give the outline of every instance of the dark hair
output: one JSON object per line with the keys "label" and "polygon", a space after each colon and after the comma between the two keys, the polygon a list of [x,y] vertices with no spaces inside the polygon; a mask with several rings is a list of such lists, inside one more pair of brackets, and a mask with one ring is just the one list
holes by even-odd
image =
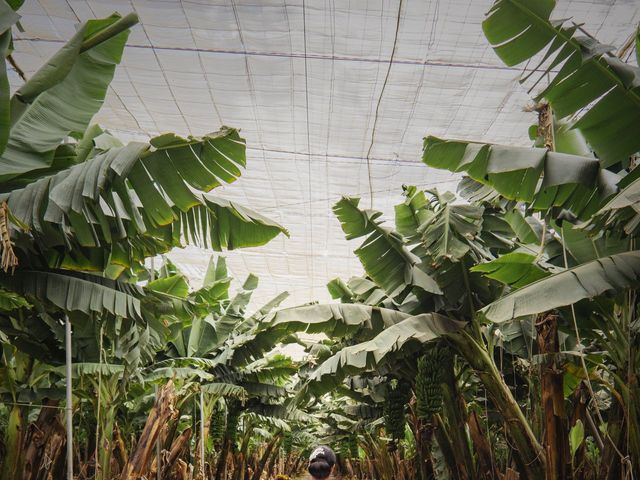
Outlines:
{"label": "dark hair", "polygon": [[314,450],[310,457],[308,469],[309,473],[315,478],[320,479],[325,479],[329,476],[336,461],[335,453],[328,447],[324,446],[320,446]]}

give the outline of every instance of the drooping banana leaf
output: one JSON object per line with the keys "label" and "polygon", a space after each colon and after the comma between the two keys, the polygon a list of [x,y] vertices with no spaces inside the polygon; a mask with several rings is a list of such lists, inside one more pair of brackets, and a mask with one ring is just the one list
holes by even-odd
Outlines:
{"label": "drooping banana leaf", "polygon": [[256,311],[250,318],[251,320],[256,321],[261,321],[261,319],[270,313],[276,308],[285,300],[290,296],[290,293],[285,291],[286,292],[282,292],[270,300]]}
{"label": "drooping banana leaf", "polygon": [[394,310],[357,304],[317,304],[285,309],[271,313],[265,317],[256,330],[248,332],[235,338],[232,347],[232,365],[243,365],[262,356],[293,333],[299,332],[314,333],[323,333],[332,338],[340,338],[352,335],[358,341],[368,340],[384,329],[409,317],[410,315]]}
{"label": "drooping banana leaf", "polygon": [[430,194],[431,201],[427,199],[425,192],[418,190],[412,186],[405,186],[403,191],[407,199],[395,208],[396,218],[396,224],[398,231],[412,243],[421,242],[425,254],[429,256],[431,264],[439,264],[445,260],[458,261],[470,250],[469,241],[474,239],[482,230],[483,215],[484,207],[477,205],[462,205],[454,203],[456,199],[455,195],[449,192],[441,194],[436,190],[426,192]]}
{"label": "drooping banana leaf", "polygon": [[375,335],[383,329],[399,322],[409,317],[407,314],[394,310],[357,304],[318,304],[285,309],[275,312],[267,316],[263,322],[265,332],[281,329],[291,332],[296,331],[303,331],[307,333],[325,333],[333,338],[352,334],[359,330],[371,332]]}
{"label": "drooping banana leaf", "polygon": [[340,385],[346,376],[374,370],[389,362],[410,354],[421,348],[423,344],[459,330],[466,324],[437,314],[423,314],[410,317],[394,325],[387,328],[370,340],[351,346],[346,347],[325,361],[313,371],[309,379],[309,387],[317,394],[325,392]]}
{"label": "drooping banana leaf", "polygon": [[553,275],[530,284],[495,301],[481,310],[490,321],[501,322],[520,317],[536,314],[572,304],[584,299],[592,298],[608,292],[618,292],[636,285],[640,276],[640,251],[631,251],[617,254],[597,259]]}
{"label": "drooping banana leaf", "polygon": [[615,229],[621,228],[629,235],[637,234],[640,228],[640,177],[627,185],[616,195],[612,198],[598,211],[594,223]]}
{"label": "drooping banana leaf", "polygon": [[118,332],[111,332],[113,326],[108,324],[106,330],[112,341],[114,346],[113,355],[124,362],[135,370],[145,362],[150,362],[158,350],[164,345],[163,336],[157,335],[164,325],[151,321],[140,324],[126,319]]}
{"label": "drooping banana leaf", "polygon": [[601,44],[594,37],[577,35],[578,24],[550,20],[555,4],[555,0],[496,0],[483,23],[484,33],[499,57],[509,66],[528,61],[544,51],[541,62],[522,81],[528,80],[536,71],[540,77],[533,83],[532,89],[550,74],[550,79],[538,96],[538,100],[543,98],[548,101],[559,118],[570,116],[586,108],[587,110],[573,126],[580,130],[600,159],[604,168],[624,160],[640,150],[640,136],[637,131],[640,120],[640,69],[622,61],[612,54],[613,47]]}
{"label": "drooping banana leaf", "polygon": [[586,218],[598,210],[607,198],[611,197],[617,190],[617,185],[621,177],[607,170],[601,169],[598,159],[549,151],[545,149],[514,147],[453,140],[444,140],[431,136],[424,139],[423,162],[429,166],[456,172],[464,172],[477,181],[492,187],[503,196],[511,200],[528,202],[535,210],[546,211],[553,207],[560,207],[571,211],[580,218]]}
{"label": "drooping banana leaf", "polygon": [[202,288],[189,293],[189,298],[196,317],[204,317],[213,313],[219,313],[222,311],[224,304],[229,297],[229,289],[232,279],[228,275],[226,265],[226,261],[224,257],[218,257],[217,262],[214,256],[211,256],[204,280]]}
{"label": "drooping banana leaf", "polygon": [[226,397],[237,398],[243,400],[247,398],[247,391],[243,387],[238,385],[220,382],[214,382],[201,385],[201,390],[206,393],[218,397]]}
{"label": "drooping banana leaf", "polygon": [[13,7],[7,1],[3,0],[0,3],[0,32],[4,32],[12,27],[21,17],[14,11],[18,9]]}
{"label": "drooping banana leaf", "polygon": [[[82,376],[96,376],[100,375],[105,376],[120,375],[125,371],[125,366],[119,364],[99,363],[84,362],[80,363],[73,363],[71,367],[72,377],[76,379]],[[52,369],[61,376],[65,376],[65,370],[66,366],[59,366]]]}
{"label": "drooping banana leaf", "polygon": [[214,376],[202,369],[192,366],[187,367],[163,367],[155,368],[148,373],[145,377],[145,381],[152,381],[160,379],[166,381],[166,379],[176,378],[203,382],[204,381],[210,381],[214,380]]}
{"label": "drooping banana leaf", "polygon": [[215,283],[224,280],[228,279],[228,274],[225,257],[219,256],[216,262],[216,257],[212,255],[210,258],[203,282],[203,287],[209,287]]}
{"label": "drooping banana leaf", "polygon": [[382,226],[379,219],[381,212],[370,210],[362,210],[358,209],[359,199],[355,198],[344,197],[332,208],[339,220],[348,240],[366,236],[365,242],[355,251],[369,277],[391,297],[398,295],[409,286],[416,286],[428,292],[438,294],[442,293],[436,282],[422,270],[418,266],[420,259],[410,251],[404,243],[402,236],[390,229]]}
{"label": "drooping banana leaf", "polygon": [[[0,183],[39,169],[45,174],[52,166],[57,149],[65,138],[72,134],[81,135],[102,105],[109,85],[113,78],[116,66],[120,62],[129,31],[128,27],[138,21],[135,15],[122,19],[117,13],[107,18],[85,22],[71,40],[60,50],[14,94],[10,106],[11,126],[7,145],[0,159]],[[112,28],[118,24],[125,28]]]}
{"label": "drooping banana leaf", "polygon": [[490,186],[477,181],[470,177],[466,176],[459,181],[457,188],[457,194],[466,200],[470,203],[480,203],[484,202],[491,203],[499,202],[501,198],[500,194]]}
{"label": "drooping banana leaf", "polygon": [[334,299],[340,299],[341,303],[354,303],[354,292],[351,290],[346,282],[340,278],[334,278],[327,283],[327,289],[330,295]]}
{"label": "drooping banana leaf", "polygon": [[256,326],[258,322],[262,321],[264,317],[271,312],[290,296],[289,292],[284,291],[286,292],[282,292],[262,306],[240,325],[239,333],[241,333],[247,330]]}
{"label": "drooping banana leaf", "polygon": [[[233,182],[240,174],[240,169],[245,163],[245,144],[234,129],[224,129],[219,132],[202,137],[185,139],[169,134],[152,139],[150,145],[138,143],[111,149],[55,175],[38,180],[19,190],[0,195],[0,200],[7,200],[12,213],[27,225],[37,244],[48,256],[48,263],[70,269],[102,271],[110,265],[117,265],[122,269],[142,267],[143,258],[165,252],[185,241],[217,250],[262,245],[285,230],[270,220],[236,204],[192,189],[210,190],[224,182]],[[108,258],[101,258],[108,245],[111,251]]]}
{"label": "drooping banana leaf", "polygon": [[330,281],[327,285],[330,295],[335,299],[341,299],[341,303],[354,303],[367,305],[384,307],[393,302],[382,289],[369,279],[364,277],[352,277],[346,283],[341,279],[337,278]]}
{"label": "drooping banana leaf", "polygon": [[107,313],[119,317],[138,319],[142,318],[140,298],[145,294],[141,288],[134,285],[119,282],[87,274],[71,274],[61,271],[40,271],[18,270],[12,275],[0,274],[0,284],[17,292],[26,297],[36,299],[41,302],[48,302],[63,310],[71,312],[80,312],[86,315],[100,315]]}
{"label": "drooping banana leaf", "polygon": [[266,383],[250,382],[242,382],[242,387],[245,389],[249,396],[258,398],[264,402],[272,402],[285,397],[288,395],[287,389],[283,387]]}
{"label": "drooping banana leaf", "polygon": [[272,220],[251,209],[219,197],[208,194],[201,194],[197,197],[202,200],[203,205],[195,207],[188,212],[179,212],[184,238],[190,243],[218,251],[261,246],[267,243],[281,233],[289,235],[286,229]]}

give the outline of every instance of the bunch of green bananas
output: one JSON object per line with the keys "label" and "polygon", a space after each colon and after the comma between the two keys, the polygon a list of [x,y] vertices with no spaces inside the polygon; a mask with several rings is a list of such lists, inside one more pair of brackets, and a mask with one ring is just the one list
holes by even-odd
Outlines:
{"label": "bunch of green bananas", "polygon": [[439,413],[442,408],[443,398],[442,385],[442,363],[444,359],[444,349],[437,346],[429,349],[423,356],[418,359],[418,370],[415,388],[417,412],[418,416],[424,420],[430,420],[433,415]]}
{"label": "bunch of green bananas", "polygon": [[404,438],[405,424],[406,423],[405,412],[406,406],[410,398],[410,389],[407,385],[401,384],[394,380],[388,384],[384,406],[385,427],[387,434],[394,440],[398,440]]}
{"label": "bunch of green bananas", "polygon": [[216,405],[212,413],[211,422],[211,428],[210,430],[212,438],[215,443],[219,443],[222,439],[224,435],[225,431],[226,423],[225,412],[221,405],[217,404]]}

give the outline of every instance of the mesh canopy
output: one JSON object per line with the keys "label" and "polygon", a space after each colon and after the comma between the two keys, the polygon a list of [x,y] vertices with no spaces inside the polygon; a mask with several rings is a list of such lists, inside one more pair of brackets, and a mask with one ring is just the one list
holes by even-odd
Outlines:
{"label": "mesh canopy", "polygon": [[[292,238],[279,237],[266,247],[227,253],[231,273],[240,281],[251,271],[259,276],[262,283],[253,300],[258,304],[287,289],[291,294],[288,305],[329,298],[324,284],[336,275],[345,279],[362,272],[353,250],[357,244],[346,241],[330,207],[344,194],[363,197],[362,204],[381,210],[391,219],[394,204],[401,202],[401,184],[455,191],[457,180],[451,174],[426,168],[420,161],[422,137],[429,135],[528,146],[527,129],[537,118],[523,109],[531,98],[518,83],[519,69],[505,67],[489,47],[480,25],[492,1],[464,0],[216,0],[169,1],[163,0],[27,0],[21,10],[23,31],[15,31],[15,61],[29,76],[73,34],[78,21],[136,10],[142,22],[132,30],[122,63],[96,121],[124,140],[141,139],[166,131],[196,135],[216,130],[221,124],[239,128],[247,141],[248,170],[238,182],[215,193],[242,202],[288,227]],[[560,1],[553,18],[572,17],[602,42],[621,46],[640,20],[637,0]],[[192,247],[169,254],[198,288],[206,268],[208,253]],[[22,82],[13,70],[9,75],[14,89]]]}

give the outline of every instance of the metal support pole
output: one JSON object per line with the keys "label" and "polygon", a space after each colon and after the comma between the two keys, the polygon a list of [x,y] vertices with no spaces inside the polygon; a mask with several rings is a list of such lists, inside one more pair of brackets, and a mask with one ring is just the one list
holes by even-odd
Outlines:
{"label": "metal support pole", "polygon": [[67,437],[66,442],[67,464],[67,480],[73,480],[73,421],[72,416],[73,412],[72,397],[72,355],[71,326],[68,314],[65,318],[65,339],[66,361],[66,404],[65,408],[66,418],[66,433]]}
{"label": "metal support pole", "polygon": [[[160,480],[161,478],[161,435],[158,435],[156,442],[156,480]],[[155,398],[157,402],[158,396],[158,387],[157,383],[154,387],[155,393]]]}
{"label": "metal support pole", "polygon": [[200,389],[200,466],[201,478],[204,479],[205,477],[205,449],[204,426],[205,422],[204,413],[204,406],[203,391],[204,390]]}
{"label": "metal support pole", "polygon": [[[158,435],[156,442],[156,480],[161,480],[161,435]],[[155,268],[154,257],[150,257],[150,281],[155,280]],[[159,389],[157,383],[154,387],[155,396],[156,402],[158,398],[158,393]]]}

